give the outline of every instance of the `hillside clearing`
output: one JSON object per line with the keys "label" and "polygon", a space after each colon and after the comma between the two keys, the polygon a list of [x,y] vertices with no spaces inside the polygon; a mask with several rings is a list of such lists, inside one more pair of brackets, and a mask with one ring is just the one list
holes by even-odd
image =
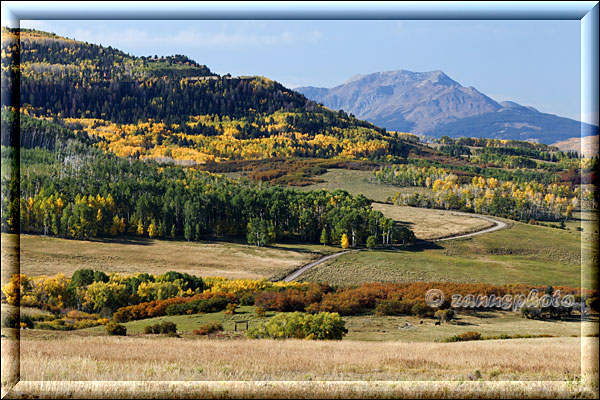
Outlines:
{"label": "hillside clearing", "polygon": [[374,210],[381,211],[385,217],[391,218],[400,224],[414,231],[416,238],[424,240],[431,240],[469,233],[479,231],[494,226],[493,223],[484,219],[444,210],[437,210],[377,203],[372,204]]}
{"label": "hillside clearing", "polygon": [[373,171],[352,170],[344,169],[330,169],[324,174],[315,177],[325,182],[298,188],[301,190],[318,190],[325,189],[331,191],[337,189],[345,190],[354,195],[361,194],[370,199],[377,202],[386,202],[391,200],[395,194],[399,192],[406,193],[424,193],[430,191],[430,189],[419,187],[403,187],[373,183],[369,181],[373,176]]}
{"label": "hillside clearing", "polygon": [[[171,270],[202,276],[221,276],[234,279],[241,278],[249,278],[253,279],[266,278],[293,270],[334,249],[316,245],[279,245],[275,247],[259,247],[227,242],[199,242],[169,241],[144,238],[130,238],[110,240],[79,241],[33,235],[20,235],[20,272],[29,275],[52,275],[63,273],[69,276],[77,269],[88,268],[100,270],[104,272],[161,274]],[[16,261],[18,253],[15,242],[15,236],[2,233],[2,243],[3,283],[10,278],[9,274],[4,275],[10,265]]]}

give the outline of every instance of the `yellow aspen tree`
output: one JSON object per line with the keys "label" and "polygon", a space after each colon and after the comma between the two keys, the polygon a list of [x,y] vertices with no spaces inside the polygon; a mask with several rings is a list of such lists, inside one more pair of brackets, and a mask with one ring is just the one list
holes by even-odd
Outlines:
{"label": "yellow aspen tree", "polygon": [[155,222],[153,220],[148,227],[148,234],[150,238],[156,236],[157,231]]}
{"label": "yellow aspen tree", "polygon": [[141,236],[142,235],[144,234],[144,226],[142,221],[141,219],[138,223],[137,228],[137,234]]}
{"label": "yellow aspen tree", "polygon": [[343,249],[347,249],[349,246],[349,240],[347,234],[344,233],[342,236],[341,241],[341,246]]}

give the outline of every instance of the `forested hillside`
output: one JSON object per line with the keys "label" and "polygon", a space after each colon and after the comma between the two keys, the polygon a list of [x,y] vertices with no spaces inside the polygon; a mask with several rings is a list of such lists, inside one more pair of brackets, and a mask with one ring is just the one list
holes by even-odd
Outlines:
{"label": "forested hillside", "polygon": [[[324,191],[303,192],[274,186],[265,186],[247,181],[237,182],[193,168],[170,165],[159,165],[155,162],[120,158],[93,147],[91,140],[80,141],[72,131],[58,125],[21,116],[20,177],[4,167],[15,157],[16,148],[2,147],[3,172],[2,187],[2,231],[25,232],[79,239],[126,234],[150,237],[179,238],[198,240],[210,237],[245,237],[250,244],[265,245],[277,240],[299,240],[304,242],[339,243],[343,234],[351,236],[353,245],[364,243],[369,235],[382,244],[410,241],[413,237],[408,229],[395,227],[392,221],[370,207],[370,202],[363,196],[353,196],[343,191],[328,192]],[[2,116],[2,132],[10,131],[10,122],[17,114],[4,109]]]}
{"label": "forested hillside", "polygon": [[[257,159],[273,157],[332,157],[392,160],[405,157],[412,146],[398,134],[389,134],[385,130],[340,111],[334,112],[265,77],[234,77],[214,75],[207,67],[180,55],[169,57],[134,57],[113,48],[84,43],[40,31],[22,30],[20,35],[21,111],[35,117],[60,121],[78,134],[85,133],[100,140],[99,147],[120,156],[183,161],[189,163],[201,163],[231,159]],[[18,48],[16,31],[3,28],[2,57],[2,79],[11,91],[10,68],[16,68]]]}

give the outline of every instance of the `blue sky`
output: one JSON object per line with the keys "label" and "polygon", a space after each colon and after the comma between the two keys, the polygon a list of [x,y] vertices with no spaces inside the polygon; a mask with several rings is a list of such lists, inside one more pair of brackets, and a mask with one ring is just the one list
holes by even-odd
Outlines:
{"label": "blue sky", "polygon": [[404,69],[420,72],[440,69],[464,86],[472,86],[498,101],[509,100],[535,107],[541,111],[580,120],[580,20],[531,21],[358,21],[271,21],[75,21],[21,21],[21,26],[45,30],[79,40],[113,46],[136,56],[184,54],[220,74],[266,76],[292,88],[306,85],[328,87],[339,85],[355,74]]}

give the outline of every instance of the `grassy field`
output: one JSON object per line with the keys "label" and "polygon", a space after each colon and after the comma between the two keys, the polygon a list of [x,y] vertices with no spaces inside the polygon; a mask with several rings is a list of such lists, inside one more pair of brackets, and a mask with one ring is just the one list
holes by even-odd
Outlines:
{"label": "grassy field", "polygon": [[479,231],[493,226],[494,224],[484,219],[462,215],[451,211],[441,210],[437,210],[378,203],[373,203],[373,209],[380,211],[387,217],[392,219],[414,231],[416,237],[425,240],[430,240]]}
{"label": "grassy field", "polygon": [[420,187],[403,187],[373,183],[368,181],[373,175],[372,171],[351,170],[343,169],[331,169],[323,174],[316,177],[325,181],[325,182],[308,186],[300,187],[301,190],[316,190],[325,189],[329,190],[342,189],[347,191],[352,194],[362,194],[373,201],[380,202],[388,202],[397,192],[408,193],[414,193],[416,192],[423,193],[431,190]]}
{"label": "grassy field", "polygon": [[337,342],[250,340],[193,339],[158,337],[89,337],[77,335],[63,335],[60,340],[49,340],[24,331],[21,335],[21,379],[27,381],[70,380],[348,380],[466,380],[478,371],[484,380],[563,380],[581,373],[581,340],[597,342],[597,338],[556,338],[522,339],[457,343],[437,343],[359,342],[348,340]]}
{"label": "grassy field", "polygon": [[[82,268],[98,269],[106,272],[133,273],[144,272],[152,274],[158,274],[173,270],[203,276],[223,276],[229,278],[266,278],[283,275],[321,256],[338,249],[316,245],[291,245],[287,244],[264,248],[226,242],[200,242],[168,241],[140,238],[107,240],[81,241],[31,235],[20,235],[20,272],[30,275],[54,275],[61,272],[69,276],[76,270]],[[10,277],[8,265],[14,265],[19,254],[17,249],[14,235],[2,233],[2,282],[5,283]]]}
{"label": "grassy field", "polygon": [[[301,276],[300,280],[349,285],[375,281],[390,282],[434,281],[479,282],[494,284],[519,283],[537,285],[561,285],[594,287],[597,280],[597,267],[592,270],[591,277],[586,276],[581,282],[581,249],[590,250],[591,242],[581,243],[581,232],[528,225],[515,222],[511,228],[468,238],[408,247],[400,250],[387,250],[365,251],[343,255],[313,268]],[[591,269],[597,262],[597,253],[586,267]]]}
{"label": "grassy field", "polygon": [[[482,336],[517,335],[550,335],[558,337],[580,336],[583,330],[584,335],[598,333],[598,316],[592,316],[590,320],[582,321],[576,313],[571,319],[562,321],[541,321],[522,318],[518,312],[495,311],[483,312],[461,312],[457,313],[456,319],[436,327],[434,319],[426,319],[413,316],[380,316],[373,314],[343,317],[349,331],[344,340],[370,341],[432,342],[439,341],[452,336],[470,331],[480,332]],[[221,312],[214,313],[159,317],[125,323],[128,335],[141,335],[145,326],[168,321],[175,323],[179,333],[189,338],[198,338],[192,334],[193,330],[209,322],[220,322],[224,328],[224,334],[232,338],[243,338],[243,332],[234,330],[235,321],[247,320],[250,327],[264,323],[277,312],[267,312],[265,318],[256,317],[253,306],[240,306],[234,315],[228,315]],[[102,336],[106,335],[104,327],[100,326],[79,331],[80,335]],[[39,331],[38,335],[51,337],[56,336],[56,333]],[[413,327],[403,328],[406,322],[410,323]]]}

